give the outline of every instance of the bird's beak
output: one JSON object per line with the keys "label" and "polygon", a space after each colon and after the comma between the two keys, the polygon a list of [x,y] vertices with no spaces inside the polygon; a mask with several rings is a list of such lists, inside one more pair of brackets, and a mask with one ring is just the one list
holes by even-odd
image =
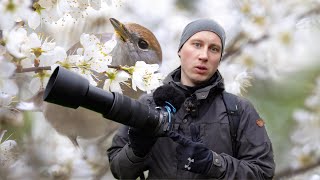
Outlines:
{"label": "bird's beak", "polygon": [[113,18],[111,18],[109,19],[111,23],[114,28],[116,35],[124,42],[130,41],[131,37],[131,35],[127,28],[126,28],[124,24],[123,24],[117,20]]}

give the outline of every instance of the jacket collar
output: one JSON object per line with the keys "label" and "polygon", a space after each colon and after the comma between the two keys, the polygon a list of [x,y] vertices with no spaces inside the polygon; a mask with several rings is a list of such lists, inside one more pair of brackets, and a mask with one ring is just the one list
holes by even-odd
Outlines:
{"label": "jacket collar", "polygon": [[[206,86],[202,88],[198,89],[193,93],[196,97],[198,100],[205,99],[209,96],[210,92],[224,91],[224,82],[223,78],[218,70],[217,71],[214,75],[218,77],[213,82]],[[181,67],[179,67],[176,69],[167,76],[164,80],[164,84],[170,84],[178,88],[183,91],[187,94],[189,92],[187,88],[183,85],[182,85],[180,80],[181,76],[180,77],[181,71]]]}

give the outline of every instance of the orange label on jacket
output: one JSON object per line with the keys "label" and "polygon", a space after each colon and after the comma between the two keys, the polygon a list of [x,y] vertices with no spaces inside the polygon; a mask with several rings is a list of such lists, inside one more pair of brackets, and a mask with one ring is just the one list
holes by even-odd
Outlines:
{"label": "orange label on jacket", "polygon": [[264,120],[260,119],[258,119],[257,121],[256,119],[256,123],[259,127],[263,127],[265,123]]}

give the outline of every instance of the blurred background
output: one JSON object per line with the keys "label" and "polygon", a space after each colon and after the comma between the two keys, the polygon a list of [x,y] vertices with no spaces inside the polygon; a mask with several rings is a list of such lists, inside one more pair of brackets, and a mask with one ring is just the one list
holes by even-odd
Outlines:
{"label": "blurred background", "polygon": [[[28,66],[22,63],[24,56],[19,56],[23,36],[29,35],[34,32],[44,39],[49,38],[48,42],[55,42],[55,46],[68,50],[79,41],[82,33],[92,34],[115,33],[108,18],[114,18],[124,23],[133,22],[144,26],[154,33],[162,47],[162,63],[159,70],[165,75],[177,67],[180,62],[176,52],[182,30],[190,21],[200,18],[213,18],[225,28],[227,37],[227,45],[220,71],[227,76],[233,73],[239,74],[245,71],[251,85],[246,84],[238,87],[241,95],[251,100],[265,121],[274,148],[277,178],[288,179],[305,179],[320,180],[320,52],[318,46],[320,38],[320,2],[316,0],[233,0],[218,1],[208,0],[167,0],[163,1],[129,0],[71,1],[65,0],[53,1],[1,0],[0,5],[0,26],[1,30],[0,49],[0,94],[0,162],[3,166],[0,170],[1,177],[15,179],[43,178],[54,179],[113,178],[107,168],[105,156],[101,162],[101,157],[97,156],[99,150],[96,146],[97,139],[79,141],[80,148],[75,148],[71,142],[48,124],[41,112],[17,110],[16,105],[22,101],[26,101],[37,93],[29,88],[32,79],[40,74],[36,71],[17,73],[18,68],[36,67],[34,61]],[[103,140],[103,150],[107,147],[112,136],[111,132],[107,139]],[[23,27],[26,31],[17,35],[17,26]],[[240,68],[231,68],[234,63]],[[234,78],[227,83],[239,80]],[[26,165],[32,161],[33,166]]]}

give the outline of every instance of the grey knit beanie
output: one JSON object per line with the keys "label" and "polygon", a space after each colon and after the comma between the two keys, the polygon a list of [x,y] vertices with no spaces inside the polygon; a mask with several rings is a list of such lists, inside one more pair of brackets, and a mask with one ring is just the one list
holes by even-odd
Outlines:
{"label": "grey knit beanie", "polygon": [[184,29],[180,39],[180,45],[179,43],[178,53],[182,47],[187,40],[192,36],[197,33],[201,31],[209,31],[213,32],[219,36],[221,40],[222,48],[222,52],[221,50],[222,54],[225,46],[225,32],[222,26],[221,26],[215,21],[211,19],[199,19],[189,23]]}

